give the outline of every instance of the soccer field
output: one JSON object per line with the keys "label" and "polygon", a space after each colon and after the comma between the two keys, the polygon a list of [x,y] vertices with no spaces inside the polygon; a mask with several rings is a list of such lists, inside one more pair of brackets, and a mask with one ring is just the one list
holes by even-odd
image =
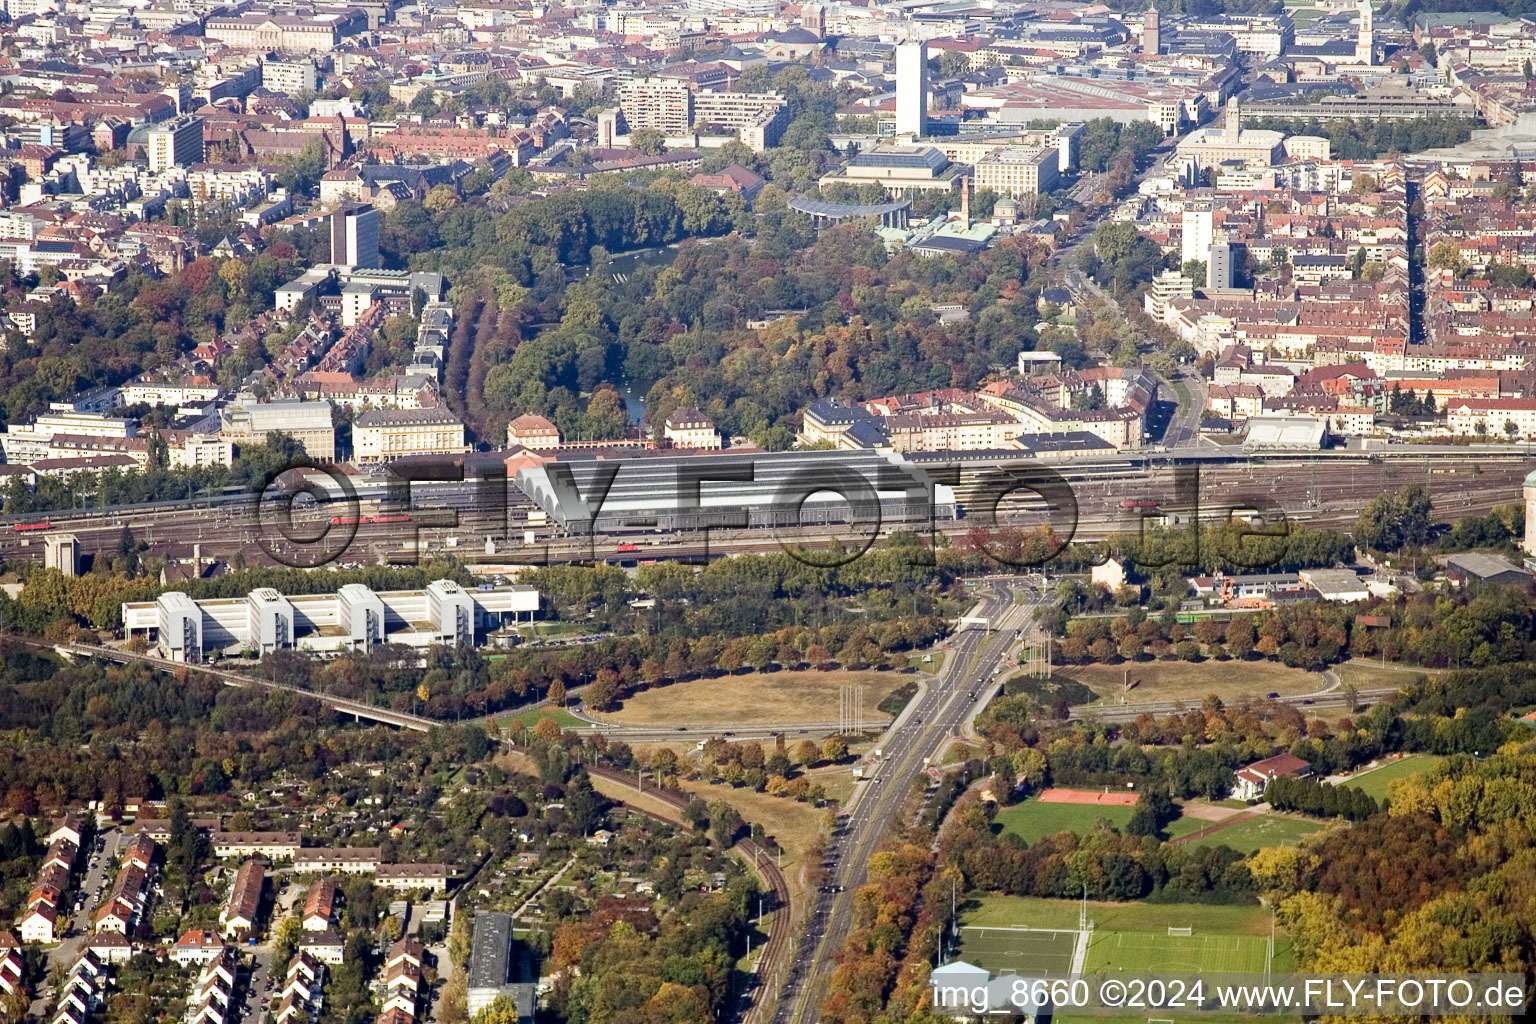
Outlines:
{"label": "soccer field", "polygon": [[1092,934],[1084,969],[1090,973],[1144,972],[1177,973],[1264,972],[1268,955],[1268,939],[1264,937],[1226,934],[1203,934],[1197,926],[1192,935],[1171,935],[1146,932],[1097,930]]}
{"label": "soccer field", "polygon": [[1070,973],[1075,945],[1080,933],[1075,930],[1042,930],[1014,928],[963,927],[960,930],[961,946],[959,958],[997,974],[1012,973],[1029,976],[1064,977]]}

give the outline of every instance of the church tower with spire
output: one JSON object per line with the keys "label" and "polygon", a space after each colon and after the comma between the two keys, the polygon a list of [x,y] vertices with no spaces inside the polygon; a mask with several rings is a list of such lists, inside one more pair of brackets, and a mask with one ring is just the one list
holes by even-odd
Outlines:
{"label": "church tower with spire", "polygon": [[1369,66],[1374,64],[1375,58],[1373,20],[1373,12],[1371,0],[1359,0],[1358,8],[1359,14],[1359,29],[1355,57],[1358,64]]}

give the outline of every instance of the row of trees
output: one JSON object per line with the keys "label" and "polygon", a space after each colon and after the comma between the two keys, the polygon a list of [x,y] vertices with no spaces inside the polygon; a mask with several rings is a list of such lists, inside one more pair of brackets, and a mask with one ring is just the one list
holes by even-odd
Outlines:
{"label": "row of trees", "polygon": [[1277,661],[1289,667],[1314,669],[1352,658],[1376,657],[1434,667],[1488,666],[1536,659],[1536,595],[1517,587],[1493,585],[1455,592],[1406,595],[1351,605],[1317,601],[1296,603],[1234,616],[1229,620],[1204,619],[1188,627],[1134,614],[1113,619],[1070,619],[1058,649],[1061,661],[1071,664],[1135,661],[1146,656],[1195,660],[1203,656],[1244,660],[1256,656]]}
{"label": "row of trees", "polygon": [[1340,816],[1351,821],[1361,820],[1378,812],[1379,808],[1374,798],[1357,787],[1329,785],[1316,779],[1300,779],[1289,777],[1278,777],[1268,782],[1263,795],[1264,801],[1276,809],[1330,818]]}
{"label": "row of trees", "polygon": [[1383,118],[1361,119],[1332,119],[1324,123],[1317,118],[1265,116],[1251,121],[1250,126],[1265,130],[1276,130],[1291,134],[1321,136],[1329,138],[1332,158],[1344,160],[1369,160],[1400,153],[1411,153],[1433,148],[1459,145],[1469,139],[1477,123],[1470,118],[1440,116],[1402,120]]}

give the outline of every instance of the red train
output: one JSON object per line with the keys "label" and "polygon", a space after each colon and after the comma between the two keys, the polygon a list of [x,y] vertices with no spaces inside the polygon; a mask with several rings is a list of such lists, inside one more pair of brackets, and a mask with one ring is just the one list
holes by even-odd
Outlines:
{"label": "red train", "polygon": [[349,517],[337,516],[330,519],[331,525],[352,525],[376,523],[389,523],[408,522],[412,519],[409,514],[396,514],[394,515],[364,516],[353,516]]}
{"label": "red train", "polygon": [[1154,508],[1158,507],[1158,502],[1154,499],[1127,499],[1120,502],[1120,507],[1124,509]]}
{"label": "red train", "polygon": [[30,523],[20,523],[15,525],[14,530],[19,531],[42,530],[50,529],[51,525],[50,521],[45,520],[40,522]]}
{"label": "red train", "polygon": [[638,545],[630,543],[618,544],[615,551],[621,554],[638,552],[640,549]]}

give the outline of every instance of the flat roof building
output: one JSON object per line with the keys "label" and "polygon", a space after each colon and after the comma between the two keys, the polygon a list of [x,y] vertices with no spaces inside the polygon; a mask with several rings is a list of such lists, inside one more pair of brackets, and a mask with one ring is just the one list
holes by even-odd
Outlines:
{"label": "flat roof building", "polygon": [[190,597],[181,592],[168,592],[159,596],[153,604],[155,623],[163,656],[170,660],[182,662],[201,662],[203,649],[202,611]]}
{"label": "flat roof building", "polygon": [[695,450],[692,454],[635,452],[635,458],[597,458],[588,453],[518,470],[515,485],[565,530],[577,534],[643,529],[679,530],[748,525],[763,526],[839,522],[926,522],[955,515],[952,495],[925,472],[896,456],[864,448],[856,451],[722,452]]}
{"label": "flat roof building", "polygon": [[[475,916],[468,972],[467,1008],[471,1019],[501,996],[509,996],[516,1007],[520,1024],[533,1020],[535,985],[523,979],[526,965],[518,962],[526,957],[514,957],[513,938],[513,915],[505,912],[479,911]],[[519,978],[513,981],[514,971]]]}
{"label": "flat roof building", "polygon": [[910,193],[958,191],[964,175],[960,167],[954,164],[936,147],[912,145],[886,145],[855,155],[844,169],[820,178],[820,185],[823,190],[839,184],[858,185],[877,184],[894,197],[902,197]]}
{"label": "flat roof building", "polygon": [[292,603],[274,588],[258,588],[246,596],[248,616],[247,627],[249,635],[249,644],[255,654],[262,656],[277,650],[292,647],[294,634],[294,615]]}
{"label": "flat roof building", "polygon": [[445,579],[420,590],[376,592],[361,584],[346,584],[335,593],[287,596],[265,587],[243,597],[194,600],[182,592],[170,591],[151,602],[127,602],[121,607],[126,636],[145,635],[156,642],[164,658],[197,663],[208,650],[234,654],[265,654],[285,648],[327,653],[351,650],[367,651],[387,642],[420,647],[474,642],[487,631],[499,628],[510,619],[531,617],[540,607],[537,589],[525,586],[503,586],[471,591]]}
{"label": "flat roof building", "polygon": [[977,188],[989,188],[999,193],[1014,197],[1051,191],[1055,188],[1058,178],[1059,149],[1055,147],[1031,146],[1010,146],[995,150],[980,159],[975,166],[975,184]]}

